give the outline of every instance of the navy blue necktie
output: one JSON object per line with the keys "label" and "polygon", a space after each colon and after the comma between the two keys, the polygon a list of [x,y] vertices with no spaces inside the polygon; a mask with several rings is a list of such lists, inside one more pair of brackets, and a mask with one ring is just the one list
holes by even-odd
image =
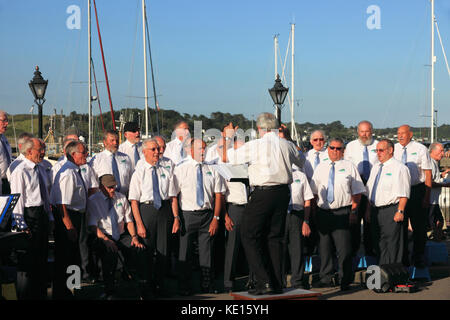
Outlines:
{"label": "navy blue necktie", "polygon": [[368,150],[367,146],[364,147],[363,156],[363,180],[366,181],[367,181],[370,175],[370,166]]}
{"label": "navy blue necktie", "polygon": [[114,204],[113,199],[108,197],[108,214],[110,215],[111,227],[111,235],[114,240],[118,240],[120,238],[119,227],[118,223],[117,214],[115,210],[111,210],[114,208]]}
{"label": "navy blue necktie", "polygon": [[380,167],[375,180],[372,191],[370,198],[371,203],[374,205],[375,205],[376,196],[376,192],[379,181],[381,174],[383,166],[383,164],[380,164]]}
{"label": "navy blue necktie", "polygon": [[154,207],[158,210],[161,208],[161,204],[162,202],[159,190],[159,182],[158,180],[156,167],[152,167],[152,178],[153,198],[153,203]]}
{"label": "navy blue necktie", "polygon": [[202,168],[200,163],[197,168],[197,178],[196,193],[196,197],[197,205],[202,208],[204,204],[204,198],[203,181]]}
{"label": "navy blue necktie", "polygon": [[138,149],[138,145],[137,142],[134,146],[134,154],[135,166],[140,159],[140,157]]}
{"label": "navy blue necktie", "polygon": [[327,201],[330,205],[333,201],[334,203],[334,188],[335,170],[335,164],[333,161],[331,164],[331,168],[329,174],[328,184],[327,191]]}
{"label": "navy blue necktie", "polygon": [[7,159],[7,162],[8,166],[9,166],[11,162],[11,158],[8,150],[6,141],[3,139],[5,139],[3,135],[0,138],[5,155]]}
{"label": "navy blue necktie", "polygon": [[35,165],[34,170],[35,170],[37,175],[38,175],[40,192],[41,198],[43,200],[44,204],[44,208],[47,213],[50,213],[50,209],[48,195],[46,188],[46,185],[38,167],[38,165]]}
{"label": "navy blue necktie", "polygon": [[120,176],[117,163],[115,156],[115,154],[112,154],[112,168],[113,174],[115,178],[117,184],[116,191],[120,191],[121,187],[120,178]]}

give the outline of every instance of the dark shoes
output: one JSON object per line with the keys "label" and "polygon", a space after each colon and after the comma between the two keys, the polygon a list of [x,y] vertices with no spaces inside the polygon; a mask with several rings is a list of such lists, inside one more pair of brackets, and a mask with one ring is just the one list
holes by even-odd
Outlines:
{"label": "dark shoes", "polygon": [[331,281],[329,282],[320,282],[313,287],[320,288],[326,288],[335,287],[334,283]]}
{"label": "dark shoes", "polygon": [[283,292],[284,291],[280,288],[276,288],[272,287],[269,283],[265,283],[261,285],[256,284],[258,285],[254,286],[256,287],[249,290],[248,291],[249,294],[254,295],[265,295],[282,294]]}

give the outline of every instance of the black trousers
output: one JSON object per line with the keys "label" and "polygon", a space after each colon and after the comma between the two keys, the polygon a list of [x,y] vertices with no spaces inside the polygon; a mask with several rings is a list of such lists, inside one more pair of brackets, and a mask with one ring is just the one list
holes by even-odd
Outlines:
{"label": "black trousers", "polygon": [[[302,227],[304,220],[304,210],[300,211],[292,211],[287,214],[286,222],[285,241],[286,245],[285,248],[289,255],[290,266],[291,272],[291,286],[294,287],[298,285],[303,285],[303,277],[305,269],[305,239],[302,234]],[[284,268],[284,274],[287,274],[287,268]]]}
{"label": "black trousers", "polygon": [[257,283],[269,283],[275,288],[282,288],[283,284],[283,252],[286,215],[290,197],[290,191],[288,185],[280,185],[267,189],[262,189],[256,188],[251,194],[242,219],[241,237],[250,271],[254,276]]}
{"label": "black trousers", "polygon": [[403,232],[403,227],[405,221],[399,223],[394,221],[394,216],[397,210],[397,204],[395,204],[390,206],[377,208],[373,207],[371,211],[371,229],[375,251],[379,261],[379,265],[395,263],[401,263],[404,249]]}
{"label": "black trousers", "polygon": [[67,268],[71,265],[81,266],[80,249],[78,240],[80,236],[82,216],[86,213],[68,210],[68,213],[73,225],[77,231],[78,236],[77,241],[71,241],[68,237],[67,230],[62,220],[63,216],[62,210],[57,209],[54,215],[55,223],[54,237],[55,239],[55,264],[53,290],[53,299],[64,299],[72,297],[71,291],[67,288],[67,279],[69,275],[67,272]]}
{"label": "black trousers", "polygon": [[227,204],[228,209],[228,213],[234,225],[232,230],[227,232],[227,238],[225,251],[224,272],[224,286],[227,288],[232,288],[236,272],[236,266],[240,250],[241,250],[242,242],[240,233],[241,227],[242,219],[245,209],[245,205],[235,205],[231,203]]}
{"label": "black trousers", "polygon": [[105,235],[109,238],[114,241],[119,250],[119,252],[115,252],[108,251],[104,241],[98,238],[94,239],[92,245],[93,250],[101,258],[103,278],[105,285],[105,291],[107,294],[111,294],[115,292],[115,273],[117,266],[119,253],[123,255],[125,266],[122,266],[129,272],[133,271],[133,275],[138,277],[134,280],[146,280],[142,276],[148,275],[148,270],[145,270],[146,265],[146,260],[148,260],[148,256],[145,251],[145,249],[141,249],[131,246],[131,237],[127,232],[123,232],[118,241],[113,240],[111,236]]}
{"label": "black trousers", "polygon": [[8,180],[9,179],[4,178],[3,180],[2,178],[2,195],[7,195],[11,194],[10,184]]}
{"label": "black trousers", "polygon": [[[205,210],[203,211],[182,211],[181,219],[182,225],[180,236],[179,255],[178,272],[180,289],[190,289],[190,283],[192,272],[193,252],[194,248],[193,243],[197,236],[199,254],[199,265],[202,270],[202,287],[206,287],[211,285],[211,273],[213,258],[213,253],[214,235],[212,238],[209,233],[209,227],[214,215],[211,210]],[[204,270],[210,271],[205,280],[203,276]]]}
{"label": "black trousers", "polygon": [[[141,239],[143,244],[146,246],[145,253],[147,257],[145,271],[146,269],[146,274],[142,275],[143,279],[148,280],[152,286],[155,285],[162,286],[165,274],[166,271],[170,264],[171,240],[173,221],[173,215],[171,209],[170,201],[162,201],[162,207],[158,210],[151,204],[140,203],[140,212],[142,220],[146,230],[146,238]],[[154,262],[154,253],[156,253],[156,257]]]}
{"label": "black trousers", "polygon": [[428,208],[423,208],[422,204],[425,194],[425,184],[423,183],[411,187],[411,193],[405,209],[405,222],[407,217],[410,219],[413,230],[412,236],[413,238],[413,244],[412,261],[409,261],[408,242],[408,223],[404,223],[403,227],[404,233],[404,248],[403,263],[408,266],[411,262],[415,265],[424,263],[424,258],[425,246],[427,238],[426,229],[427,231],[428,217]]}
{"label": "black trousers", "polygon": [[339,276],[341,285],[349,285],[352,281],[352,264],[351,245],[349,225],[349,215],[351,211],[351,207],[349,206],[333,210],[325,210],[318,208],[317,215],[317,223],[320,239],[319,248],[321,260],[320,275],[320,281],[324,283],[328,283],[332,280],[334,272],[333,258],[334,254],[334,247],[336,251],[339,269]]}
{"label": "black trousers", "polygon": [[22,290],[18,290],[18,298],[21,299],[45,300],[47,297],[48,245],[49,220],[48,215],[43,206],[39,206],[37,207],[32,207],[24,208],[24,219],[31,232],[31,236],[28,240],[28,245],[24,255],[19,255],[19,264],[25,273],[24,281],[19,287],[24,289]]}
{"label": "black trousers", "polygon": [[85,278],[89,276],[94,278],[98,276],[98,272],[97,259],[94,255],[92,247],[94,241],[96,237],[96,235],[89,232],[86,219],[87,219],[87,215],[82,215],[81,226],[79,241],[80,253],[81,263],[82,277]]}
{"label": "black trousers", "polygon": [[374,253],[371,236],[370,225],[365,219],[365,213],[367,208],[368,202],[368,198],[362,194],[357,214],[357,222],[353,225],[350,226],[351,239],[352,247],[352,256],[356,256],[360,248],[361,240],[361,220],[363,220],[363,234],[364,254],[367,256],[372,256]]}

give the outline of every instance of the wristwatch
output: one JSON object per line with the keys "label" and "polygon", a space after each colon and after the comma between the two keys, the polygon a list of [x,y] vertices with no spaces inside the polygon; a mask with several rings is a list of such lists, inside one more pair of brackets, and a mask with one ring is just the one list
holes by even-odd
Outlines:
{"label": "wristwatch", "polygon": [[173,219],[177,219],[180,220],[180,216],[178,215],[173,217],[175,218]]}
{"label": "wristwatch", "polygon": [[220,216],[213,216],[214,219],[219,220],[220,220]]}
{"label": "wristwatch", "polygon": [[402,210],[397,210],[398,213],[404,214],[404,211]]}
{"label": "wristwatch", "polygon": [[304,222],[305,223],[308,225],[309,225],[309,220],[307,219],[305,219]]}

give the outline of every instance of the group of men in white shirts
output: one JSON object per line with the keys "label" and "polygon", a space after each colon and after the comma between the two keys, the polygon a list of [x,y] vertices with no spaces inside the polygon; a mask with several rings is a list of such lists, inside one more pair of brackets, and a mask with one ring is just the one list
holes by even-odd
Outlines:
{"label": "group of men in white shirts", "polygon": [[[118,135],[115,131],[106,131],[103,141],[105,150],[97,154],[87,163],[87,149],[77,136],[66,136],[64,142],[65,155],[52,167],[44,161],[45,145],[41,140],[25,135],[19,143],[20,157],[9,165],[8,180],[12,193],[22,194],[12,216],[17,229],[28,232],[34,245],[28,250],[27,260],[37,262],[30,268],[30,291],[26,296],[36,299],[46,297],[46,265],[48,250],[48,234],[54,227],[55,243],[55,277],[52,297],[61,299],[73,297],[67,286],[67,267],[74,264],[82,267],[83,273],[88,274],[92,248],[100,255],[105,286],[104,298],[111,298],[115,291],[114,275],[119,258],[124,257],[124,267],[133,269],[143,297],[151,299],[166,293],[163,281],[173,249],[173,234],[179,233],[178,254],[178,275],[180,294],[189,296],[192,292],[191,274],[194,243],[198,243],[202,292],[213,291],[214,275],[213,257],[214,237],[219,229],[219,221],[223,219],[228,236],[225,249],[224,289],[232,292],[239,247],[243,247],[254,282],[248,292],[255,295],[280,293],[286,284],[285,252],[290,256],[291,287],[308,288],[305,278],[305,239],[316,234],[321,261],[319,287],[332,286],[334,248],[338,256],[340,290],[348,290],[352,281],[352,260],[359,250],[361,218],[364,220],[364,243],[366,255],[375,255],[381,264],[402,262],[409,265],[407,242],[408,225],[412,229],[414,241],[412,264],[423,268],[429,204],[431,187],[438,187],[439,170],[433,169],[429,153],[425,146],[413,141],[409,125],[398,128],[399,143],[395,144],[386,139],[379,141],[372,139],[372,123],[365,121],[358,123],[358,138],[347,145],[339,138],[329,139],[327,149],[325,133],[319,130],[312,133],[310,139],[313,148],[304,155],[275,128],[272,114],[262,114],[258,119],[260,139],[246,143],[235,138],[236,127],[231,124],[223,128],[223,136],[209,149],[201,138],[190,138],[189,125],[184,121],[177,122],[174,129],[174,139],[166,145],[162,136],[141,141],[137,123],[127,123],[124,130],[126,141],[119,146]],[[215,166],[225,163],[236,164],[248,163],[248,182],[226,180]],[[433,223],[442,223],[437,210],[433,210]],[[438,159],[444,153],[435,151]],[[11,151],[2,143],[11,158]],[[430,150],[442,147],[436,144]]]}

